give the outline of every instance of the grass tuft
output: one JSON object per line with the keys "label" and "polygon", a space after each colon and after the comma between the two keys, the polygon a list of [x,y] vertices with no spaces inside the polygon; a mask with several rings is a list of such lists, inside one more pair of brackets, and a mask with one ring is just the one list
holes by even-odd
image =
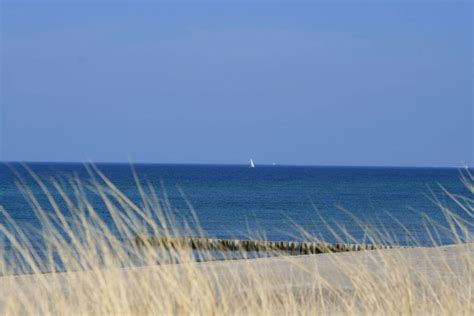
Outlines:
{"label": "grass tuft", "polygon": [[[165,238],[187,235],[205,237],[194,212],[191,223],[176,218],[168,203],[157,198],[152,187],[136,182],[142,200],[138,204],[132,201],[96,168],[89,165],[91,181],[84,183],[75,178],[64,181],[43,179],[29,172],[43,192],[35,194],[20,177],[19,185],[41,224],[37,229],[25,228],[15,222],[6,210],[0,207],[0,212],[4,220],[0,228],[0,315],[73,314],[112,315],[222,315],[367,314],[402,314],[473,315],[474,251],[472,234],[474,211],[473,196],[464,197],[447,194],[465,215],[461,216],[439,203],[440,208],[447,220],[448,227],[442,227],[427,219],[434,246],[437,232],[450,231],[453,235],[453,245],[441,247],[416,247],[298,256],[278,256],[267,258],[201,262],[217,259],[232,259],[236,254],[186,247],[143,247],[134,242],[137,235]],[[367,232],[367,239],[377,244],[391,244],[384,232]],[[470,192],[474,193],[473,177],[468,173],[461,178]],[[91,194],[104,206],[100,211],[93,206]],[[104,210],[114,224],[104,221]],[[40,240],[41,247],[34,246],[33,239]],[[246,258],[249,254],[242,250],[239,257]],[[339,236],[345,240],[352,240],[350,236]],[[307,233],[302,232],[303,237],[312,238]]]}

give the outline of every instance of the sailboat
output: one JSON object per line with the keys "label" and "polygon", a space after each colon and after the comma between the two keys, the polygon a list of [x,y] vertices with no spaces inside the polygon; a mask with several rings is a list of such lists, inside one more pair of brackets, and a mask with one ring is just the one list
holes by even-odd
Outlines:
{"label": "sailboat", "polygon": [[249,167],[251,168],[255,168],[255,163],[254,165],[253,159],[250,159],[250,163]]}

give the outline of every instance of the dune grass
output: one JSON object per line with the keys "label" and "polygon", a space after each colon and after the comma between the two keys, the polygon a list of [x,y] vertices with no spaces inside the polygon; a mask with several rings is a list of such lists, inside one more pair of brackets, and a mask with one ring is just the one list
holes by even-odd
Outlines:
{"label": "dune grass", "polygon": [[[197,262],[216,258],[213,253],[180,248],[163,251],[158,248],[138,247],[133,241],[137,234],[160,236],[175,236],[184,234],[202,235],[197,218],[187,224],[173,216],[168,203],[157,199],[154,188],[136,181],[142,203],[134,203],[98,170],[90,167],[91,182],[85,183],[73,178],[65,181],[39,179],[34,173],[30,174],[42,189],[41,195],[47,197],[47,203],[41,201],[20,178],[20,186],[42,225],[35,234],[42,240],[42,249],[34,248],[31,243],[31,231],[19,226],[2,207],[1,212],[6,222],[0,228],[3,244],[0,251],[0,315],[67,315],[71,314],[100,315],[283,315],[306,314],[407,314],[474,315],[474,263],[472,241],[474,206],[472,195],[465,197],[448,195],[467,216],[460,216],[440,204],[440,209],[446,216],[449,227],[440,227],[432,222],[431,229],[434,244],[437,232],[452,231],[454,247],[378,250],[333,254],[210,262]],[[100,199],[113,223],[113,228],[103,220],[103,214],[94,208],[90,200],[91,193]],[[470,192],[474,194],[474,180],[467,172],[462,179]],[[381,244],[383,233],[374,232],[372,242]],[[66,194],[67,185],[75,194]],[[67,212],[59,206],[67,205]]]}

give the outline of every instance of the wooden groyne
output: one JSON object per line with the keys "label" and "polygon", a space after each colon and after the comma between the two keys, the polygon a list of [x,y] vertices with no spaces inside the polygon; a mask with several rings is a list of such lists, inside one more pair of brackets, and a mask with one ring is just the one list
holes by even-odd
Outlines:
{"label": "wooden groyne", "polygon": [[368,250],[397,248],[396,246],[365,244],[326,243],[318,242],[304,242],[282,241],[246,240],[235,240],[191,237],[162,237],[136,236],[135,241],[136,245],[140,247],[148,246],[169,249],[187,249],[215,251],[247,251],[284,252],[294,254],[313,254],[337,252],[357,251]]}

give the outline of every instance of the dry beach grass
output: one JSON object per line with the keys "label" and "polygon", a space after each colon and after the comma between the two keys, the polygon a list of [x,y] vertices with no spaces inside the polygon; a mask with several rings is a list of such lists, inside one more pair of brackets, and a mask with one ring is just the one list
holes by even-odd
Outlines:
{"label": "dry beach grass", "polygon": [[[26,186],[21,187],[41,221],[45,247],[43,254],[33,250],[21,227],[11,220],[0,227],[0,233],[13,249],[8,253],[0,248],[0,315],[74,314],[97,315],[235,315],[354,314],[411,314],[474,315],[474,249],[471,236],[473,222],[474,204],[472,197],[450,196],[468,216],[461,217],[446,209],[441,209],[448,218],[449,228],[455,235],[454,245],[441,247],[421,247],[298,256],[281,256],[268,258],[199,262],[195,259],[212,259],[213,253],[182,248],[161,252],[157,249],[141,248],[132,242],[137,233],[158,236],[172,236],[182,232],[175,218],[166,209],[166,204],[157,200],[151,189],[136,182],[143,199],[140,205],[133,202],[97,170],[92,167],[90,171],[94,180],[87,185],[72,178],[69,183],[75,193],[73,197],[65,193],[65,183],[55,182],[48,186],[40,178],[35,179],[49,198],[47,205],[42,204]],[[101,198],[115,224],[113,232],[88,200],[86,191],[92,192]],[[58,203],[51,193],[51,187],[59,194],[71,213],[67,218]],[[463,179],[470,192],[474,193],[473,179],[468,172]],[[192,229],[192,225],[185,229],[195,234],[203,233]],[[180,262],[157,265],[156,262]],[[2,209],[3,215],[8,219],[8,213]]]}

